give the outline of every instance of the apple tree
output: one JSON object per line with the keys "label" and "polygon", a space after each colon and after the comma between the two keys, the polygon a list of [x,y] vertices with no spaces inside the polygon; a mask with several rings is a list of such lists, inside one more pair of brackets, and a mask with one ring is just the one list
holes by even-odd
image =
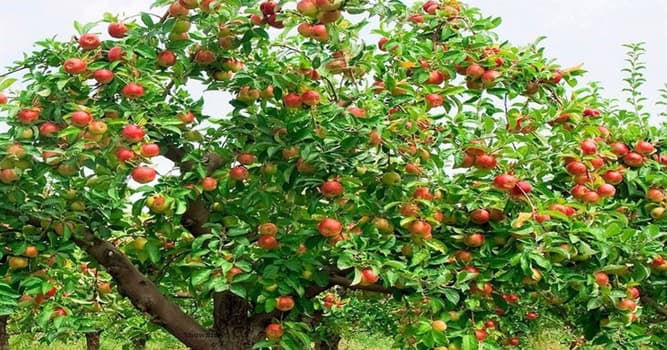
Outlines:
{"label": "apple tree", "polygon": [[[545,320],[561,320],[576,347],[592,344],[635,349],[638,343],[665,347],[666,290],[665,199],[667,155],[662,145],[667,130],[646,112],[640,45],[629,45],[628,110],[604,98],[599,86],[577,84],[583,67],[564,68],[545,56],[538,42],[522,47],[504,41],[492,31],[501,22],[455,0],[431,1],[417,4],[395,0],[325,0],[273,1],[159,0],[153,5],[165,14],[142,13],[125,19],[107,13],[100,23],[75,24],[76,34],[70,41],[45,40],[2,76],[1,91],[9,88],[19,73],[26,84],[1,96],[2,110],[9,130],[0,137],[0,167],[2,271],[8,284],[44,269],[43,262],[56,256],[45,269],[63,272],[38,276],[32,293],[42,293],[71,276],[65,264],[89,259],[109,276],[108,283],[150,320],[193,349],[334,348],[342,327],[354,325],[354,306],[378,312],[400,348],[431,349],[517,346]],[[54,310],[44,322],[79,322],[86,314]],[[101,287],[97,282],[75,286],[81,294],[89,295]],[[22,291],[2,295],[11,305]]]}

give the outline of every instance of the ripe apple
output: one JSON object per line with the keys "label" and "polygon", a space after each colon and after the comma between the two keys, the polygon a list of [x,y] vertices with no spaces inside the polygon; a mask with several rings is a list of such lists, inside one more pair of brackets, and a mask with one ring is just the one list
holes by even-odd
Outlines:
{"label": "ripe apple", "polygon": [[497,82],[497,80],[501,75],[501,73],[495,70],[490,69],[490,70],[485,71],[481,77],[482,82],[485,87],[488,88],[495,86]]}
{"label": "ripe apple", "polygon": [[426,94],[425,100],[429,109],[432,108],[441,106],[444,102],[444,98],[440,95],[432,93],[427,95]]}
{"label": "ripe apple", "polygon": [[121,95],[126,98],[131,99],[136,99],[141,97],[144,93],[144,87],[141,85],[137,83],[130,83],[123,87],[123,88],[121,92]]}
{"label": "ripe apple", "polygon": [[284,331],[281,325],[276,323],[270,323],[265,329],[266,336],[270,341],[277,342],[283,336],[284,332]]}
{"label": "ripe apple", "polygon": [[613,185],[609,184],[602,184],[596,190],[600,197],[612,197],[615,195],[616,191],[615,187]]}
{"label": "ripe apple", "polygon": [[194,59],[194,62],[201,65],[209,65],[215,62],[216,60],[216,55],[212,51],[204,49],[201,49],[196,52]]}
{"label": "ripe apple", "polygon": [[0,182],[4,183],[5,184],[9,184],[17,180],[19,177],[17,173],[14,169],[8,168],[10,169],[4,169],[0,170]]}
{"label": "ripe apple", "polygon": [[160,148],[158,144],[154,143],[147,143],[142,145],[141,144],[140,152],[143,156],[148,157],[154,157],[159,155],[160,153]]}
{"label": "ripe apple", "polygon": [[127,162],[131,160],[135,157],[135,153],[131,150],[126,148],[121,148],[117,150],[115,154],[119,161],[123,162]]}
{"label": "ripe apple", "polygon": [[290,296],[279,296],[276,300],[276,309],[277,309],[283,312],[289,311],[293,309],[295,305],[295,303],[294,299]]}
{"label": "ripe apple", "polygon": [[124,38],[128,30],[125,24],[123,23],[113,22],[115,23],[110,23],[108,27],[108,32],[111,37],[116,38]]}
{"label": "ripe apple", "polygon": [[327,237],[333,237],[338,235],[342,232],[343,228],[342,224],[337,220],[330,218],[322,219],[318,225],[318,230],[321,235]]}
{"label": "ripe apple", "polygon": [[234,276],[243,273],[243,269],[242,271],[239,267],[234,266],[227,272],[225,276],[227,281],[231,283],[233,280]]}
{"label": "ripe apple", "polygon": [[465,73],[468,77],[472,79],[476,79],[481,77],[485,74],[485,70],[481,65],[474,63],[467,67]]}
{"label": "ripe apple", "polygon": [[[329,41],[330,37],[324,24],[315,24],[310,26],[310,37],[320,42],[325,42]],[[345,66],[345,61],[342,61],[342,65]],[[331,61],[334,62],[338,62],[336,61]]]}
{"label": "ripe apple", "polygon": [[114,75],[112,71],[107,69],[100,69],[95,71],[93,76],[96,81],[100,84],[106,84],[110,83],[113,79]]}
{"label": "ripe apple", "polygon": [[86,62],[81,59],[77,58],[70,58],[66,60],[65,61],[63,65],[64,70],[69,74],[76,75],[80,74],[85,73],[87,69],[87,65]]}
{"label": "ripe apple", "polygon": [[586,154],[590,155],[591,154],[595,154],[597,151],[597,144],[594,140],[588,139],[586,139],[580,143],[580,147],[583,153]]}
{"label": "ripe apple", "polygon": [[258,238],[257,243],[259,247],[263,249],[270,250],[276,249],[279,247],[279,243],[275,236],[267,235],[263,235]]}
{"label": "ripe apple", "polygon": [[123,60],[125,52],[124,51],[121,46],[115,46],[110,49],[107,55],[107,60],[110,62],[120,61]]}
{"label": "ripe apple", "polygon": [[649,201],[654,202],[661,202],[665,199],[665,195],[662,190],[661,190],[657,188],[650,188],[646,193],[646,197]]}
{"label": "ripe apple", "polygon": [[124,127],[121,132],[122,137],[127,141],[131,143],[139,142],[144,139],[145,135],[143,128],[137,125],[132,125],[132,124]]}
{"label": "ripe apple", "polygon": [[583,175],[587,173],[588,169],[586,165],[582,162],[578,161],[572,161],[566,165],[566,170],[569,174],[574,175]]}
{"label": "ripe apple", "polygon": [[285,106],[285,107],[294,109],[296,108],[300,108],[302,103],[302,101],[301,96],[295,93],[287,93],[283,98],[283,102]]}
{"label": "ripe apple", "polygon": [[1,93],[0,94],[0,105],[6,105],[8,101],[8,97],[5,94]]}
{"label": "ripe apple", "polygon": [[471,247],[479,247],[483,245],[485,238],[483,234],[484,233],[474,233],[472,234],[466,235],[463,239],[463,243],[468,246]]}
{"label": "ripe apple", "polygon": [[168,67],[173,66],[176,62],[177,58],[174,52],[170,50],[166,50],[161,52],[157,55],[157,64],[161,67]]}
{"label": "ripe apple", "polygon": [[63,317],[67,315],[67,311],[63,308],[62,307],[58,307],[53,311],[52,318]]}
{"label": "ripe apple", "polygon": [[92,121],[92,117],[88,112],[82,111],[77,111],[71,114],[71,121],[74,126],[82,128],[86,126]]}
{"label": "ripe apple", "polygon": [[651,143],[644,141],[639,140],[636,144],[634,148],[634,151],[638,153],[643,155],[647,155],[652,153],[655,152],[655,148]]}
{"label": "ripe apple", "polygon": [[496,158],[492,155],[486,154],[482,154],[474,158],[474,164],[477,168],[484,169],[492,169],[496,167],[497,163]]}
{"label": "ripe apple", "polygon": [[170,6],[168,10],[170,16],[174,17],[187,16],[189,13],[189,9],[183,6],[178,2],[173,2]]}
{"label": "ripe apple", "polygon": [[625,164],[631,167],[641,167],[643,164],[645,159],[641,154],[634,152],[628,152],[628,153],[624,155],[623,160]]}
{"label": "ripe apple", "polygon": [[510,346],[516,346],[520,345],[520,339],[516,337],[512,337],[507,340],[509,341],[507,341]]}
{"label": "ripe apple", "polygon": [[310,106],[314,106],[319,104],[320,102],[320,94],[316,91],[309,90],[309,91],[304,92],[301,96],[301,102],[306,105]]}
{"label": "ripe apple", "polygon": [[90,34],[88,33],[82,35],[79,40],[79,44],[82,49],[87,50],[92,50],[100,46],[100,40],[98,36],[94,34]]}
{"label": "ripe apple", "polygon": [[178,116],[179,120],[184,124],[189,124],[195,121],[195,117],[193,113],[191,112],[185,112],[178,114]]}
{"label": "ripe apple", "polygon": [[431,233],[432,229],[431,225],[427,222],[422,220],[416,220],[412,221],[408,227],[408,230],[411,234],[427,239],[433,238]]}
{"label": "ripe apple", "polygon": [[26,247],[24,253],[22,254],[26,257],[30,258],[34,258],[38,256],[39,254],[37,247],[31,245]]}
{"label": "ripe apple", "polygon": [[198,3],[199,0],[180,0],[178,1],[180,5],[187,9],[193,9],[197,8],[199,4]]}
{"label": "ripe apple", "polygon": [[474,334],[478,341],[483,341],[487,338],[488,334],[484,329],[476,329],[474,332]]}
{"label": "ripe apple", "polygon": [[609,286],[609,277],[606,273],[602,272],[596,272],[594,275],[595,282],[598,286],[602,287],[606,287]]}
{"label": "ripe apple", "polygon": [[527,312],[526,315],[526,319],[530,320],[534,320],[538,318],[540,316],[537,313],[533,312]]}
{"label": "ripe apple", "polygon": [[640,292],[638,288],[634,287],[628,287],[627,290],[627,294],[630,298],[635,299],[639,298],[640,294]]}
{"label": "ripe apple", "polygon": [[635,310],[637,305],[635,301],[631,299],[626,298],[621,300],[616,305],[619,310],[627,311],[631,312]]}
{"label": "ripe apple", "polygon": [[109,282],[101,282],[97,284],[97,289],[100,294],[107,294],[112,292],[112,288]]}
{"label": "ripe apple", "polygon": [[249,174],[248,169],[242,166],[237,166],[232,168],[231,167],[229,175],[232,180],[237,181],[241,181],[246,180],[249,176]]}
{"label": "ripe apple", "polygon": [[217,181],[215,178],[211,177],[206,177],[201,180],[202,189],[205,191],[212,191],[216,189],[217,187]]}
{"label": "ripe apple", "polygon": [[473,211],[472,211],[469,216],[471,222],[475,224],[482,225],[487,223],[490,219],[490,214],[487,210],[483,209],[477,209]]}
{"label": "ripe apple", "polygon": [[369,268],[366,268],[361,270],[361,278],[360,285],[365,286],[367,286],[376,283],[379,279],[380,278],[373,270]]}
{"label": "ripe apple", "polygon": [[614,185],[621,183],[623,180],[623,176],[620,172],[611,170],[609,170],[602,175],[603,179],[608,183]]}
{"label": "ripe apple", "polygon": [[267,236],[274,236],[278,233],[278,228],[276,224],[272,223],[265,223],[258,226],[258,232],[260,235]]}
{"label": "ripe apple", "polygon": [[496,176],[493,181],[493,185],[498,189],[506,191],[511,190],[515,187],[518,182],[518,180],[515,176],[508,174],[503,174]]}
{"label": "ripe apple", "polygon": [[143,184],[151,182],[155,179],[157,175],[156,171],[152,168],[147,166],[141,166],[136,168],[131,172],[131,176],[133,180],[141,184]]}
{"label": "ripe apple", "polygon": [[165,196],[161,195],[155,195],[148,197],[146,200],[146,204],[153,212],[160,213],[164,212],[169,208],[170,204],[170,202]]}
{"label": "ripe apple", "polygon": [[305,16],[314,18],[315,17],[316,17],[319,12],[319,8],[318,8],[315,0],[302,0],[297,3],[297,11],[304,15]]}
{"label": "ripe apple", "polygon": [[344,191],[344,187],[338,181],[334,180],[329,180],[325,182],[320,186],[320,190],[324,197],[331,198],[333,198],[342,195]]}
{"label": "ripe apple", "polygon": [[612,143],[609,147],[610,147],[611,152],[618,156],[623,156],[629,152],[628,148],[624,143],[620,142],[614,142],[616,143]]}

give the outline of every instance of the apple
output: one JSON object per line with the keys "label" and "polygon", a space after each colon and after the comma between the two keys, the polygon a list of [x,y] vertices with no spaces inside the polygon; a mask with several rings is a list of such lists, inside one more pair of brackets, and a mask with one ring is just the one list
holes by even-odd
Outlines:
{"label": "apple", "polygon": [[509,174],[503,174],[496,176],[493,181],[493,185],[498,189],[505,191],[507,191],[511,190],[515,187],[519,180],[514,176]]}
{"label": "apple", "polygon": [[431,327],[434,331],[439,332],[443,332],[447,329],[447,325],[444,321],[440,320],[435,320],[431,322]]}
{"label": "apple", "polygon": [[121,92],[121,95],[126,98],[131,99],[137,99],[144,95],[144,87],[141,85],[137,83],[130,83],[123,87],[123,88]]}
{"label": "apple", "polygon": [[426,187],[419,187],[414,190],[413,194],[413,198],[426,200],[428,201],[433,200],[434,196],[430,193],[430,189]]}
{"label": "apple", "polygon": [[86,62],[81,59],[77,58],[70,58],[66,60],[65,61],[63,65],[64,70],[69,74],[76,75],[80,74],[85,73],[87,69],[87,65]]}
{"label": "apple", "polygon": [[482,225],[487,223],[490,219],[490,214],[487,210],[483,209],[477,209],[473,211],[472,211],[469,216],[471,222],[475,224]]}
{"label": "apple", "polygon": [[586,139],[580,143],[580,147],[583,153],[588,155],[595,154],[597,151],[597,144],[594,140],[588,139]]}
{"label": "apple", "polygon": [[529,320],[534,320],[538,318],[540,316],[537,313],[533,312],[527,312],[525,317]]}
{"label": "apple", "polygon": [[1,93],[0,94],[0,105],[6,105],[8,102],[8,98],[5,94]]}
{"label": "apple", "polygon": [[168,67],[173,66],[176,62],[177,58],[174,52],[170,50],[165,50],[160,52],[157,56],[157,64],[161,67]]}
{"label": "apple", "polygon": [[119,161],[123,162],[127,162],[135,158],[135,154],[132,150],[125,148],[121,148],[117,150],[115,154]]}
{"label": "apple", "polygon": [[297,4],[297,11],[304,15],[305,16],[314,18],[315,17],[316,17],[319,12],[319,8],[318,8],[315,0],[300,0]]}
{"label": "apple", "polygon": [[297,30],[299,34],[305,37],[310,37],[312,34],[312,24],[306,22],[302,22],[297,28]]}
{"label": "apple", "polygon": [[481,169],[492,169],[496,167],[497,163],[496,159],[494,156],[487,154],[482,154],[474,158],[474,166]]}
{"label": "apple", "polygon": [[236,159],[240,164],[245,165],[250,165],[256,162],[256,156],[250,153],[239,153],[241,154],[237,155]]}
{"label": "apple", "polygon": [[127,141],[131,143],[142,141],[144,139],[145,135],[143,128],[137,125],[132,125],[132,124],[124,127],[121,132],[122,137]]}
{"label": "apple", "polygon": [[161,213],[165,211],[169,208],[170,204],[168,199],[164,196],[162,195],[155,195],[148,197],[146,200],[146,205],[153,211],[157,213]]}
{"label": "apple", "polygon": [[156,171],[152,168],[147,166],[141,166],[136,168],[131,172],[131,176],[133,180],[141,184],[143,184],[151,182],[155,179],[157,175]]}
{"label": "apple", "polygon": [[270,250],[276,249],[279,247],[279,243],[276,237],[275,236],[267,235],[263,235],[258,238],[257,243],[259,247],[263,249]]}
{"label": "apple", "polygon": [[158,144],[152,143],[148,143],[141,145],[140,152],[144,157],[154,157],[159,155],[160,153],[160,148]]}
{"label": "apple", "polygon": [[187,16],[189,13],[189,9],[183,6],[178,2],[173,2],[170,6],[168,10],[170,16],[174,17]]}
{"label": "apple", "polygon": [[585,108],[582,114],[585,117],[598,117],[602,114],[601,113],[599,110],[592,108]]}
{"label": "apple", "polygon": [[38,256],[39,254],[37,247],[30,245],[25,248],[23,255],[26,257],[30,258],[34,258]]}
{"label": "apple", "polygon": [[574,175],[583,175],[587,173],[588,169],[586,165],[582,162],[578,161],[574,161],[569,163],[566,165],[566,170],[569,174]]}
{"label": "apple", "polygon": [[172,34],[183,34],[187,33],[190,29],[191,27],[191,23],[189,20],[185,19],[177,19],[174,24],[173,28],[172,29]]}
{"label": "apple", "polygon": [[603,179],[608,183],[614,185],[621,183],[623,180],[623,176],[620,172],[611,170],[609,170],[602,175]]}
{"label": "apple", "polygon": [[10,269],[16,270],[26,268],[28,265],[28,261],[27,259],[22,257],[10,256],[8,259],[8,264]]}
{"label": "apple", "polygon": [[100,84],[106,84],[110,83],[113,79],[114,75],[112,71],[107,69],[99,69],[94,72],[93,76],[96,81]]}
{"label": "apple", "polygon": [[515,197],[520,197],[528,194],[532,192],[532,186],[526,181],[518,181],[511,191],[510,194]]}
{"label": "apple", "polygon": [[626,291],[628,296],[633,299],[636,299],[640,297],[640,292],[638,288],[634,287],[628,287]]}
{"label": "apple", "polygon": [[[329,41],[330,37],[324,24],[315,24],[311,26],[310,31],[310,36],[314,39],[320,42],[325,42]],[[334,62],[338,62],[343,65],[344,68],[345,64],[346,66],[345,61],[331,61]],[[329,64],[327,64],[327,68],[329,68]]]}
{"label": "apple", "polygon": [[193,9],[197,8],[199,4],[198,3],[199,0],[180,0],[178,1],[180,5],[187,9]]}
{"label": "apple", "polygon": [[97,284],[97,289],[100,294],[107,294],[112,292],[112,288],[109,282],[101,282]]}
{"label": "apple", "polygon": [[196,53],[194,57],[194,62],[201,65],[209,65],[215,62],[216,60],[216,55],[212,51],[204,49],[199,49]]}
{"label": "apple", "polygon": [[330,218],[322,219],[318,225],[318,230],[321,235],[325,237],[333,237],[338,235],[342,232],[343,228],[342,224],[337,220]]}
{"label": "apple", "polygon": [[232,168],[231,167],[229,174],[230,178],[235,181],[241,181],[246,180],[249,176],[249,174],[248,169],[242,166],[237,166]]}
{"label": "apple", "polygon": [[425,100],[429,109],[432,108],[441,106],[444,102],[444,98],[440,95],[432,93],[425,96]]}
{"label": "apple", "polygon": [[88,112],[82,111],[77,111],[71,114],[71,121],[74,126],[79,127],[81,128],[86,126],[92,121],[92,117]]}
{"label": "apple", "polygon": [[480,65],[475,63],[476,64],[472,64],[466,68],[465,74],[470,78],[475,79],[479,78],[483,76],[485,72],[485,69],[481,66]]}
{"label": "apple", "polygon": [[647,155],[652,153],[655,152],[655,148],[651,143],[644,141],[638,141],[634,147],[634,151],[638,153],[643,155]]}
{"label": "apple", "polygon": [[53,311],[52,318],[63,317],[67,315],[67,311],[63,308],[62,307],[58,307]]}
{"label": "apple", "polygon": [[410,21],[417,24],[424,23],[424,17],[420,14],[414,13],[416,14],[411,14],[408,18]]}
{"label": "apple", "polygon": [[484,233],[474,233],[472,234],[466,235],[463,239],[463,243],[468,246],[471,247],[479,247],[483,245],[485,238],[483,234]]}
{"label": "apple", "polygon": [[243,269],[242,271],[239,267],[234,266],[227,272],[225,276],[227,281],[230,283],[231,283],[236,275],[243,273]]}
{"label": "apple", "polygon": [[88,34],[88,33],[82,35],[79,40],[79,44],[82,49],[87,50],[92,50],[100,46],[100,40],[98,36],[94,34]]}
{"label": "apple", "polygon": [[294,158],[298,156],[300,151],[298,147],[296,146],[289,146],[291,147],[284,148],[281,153],[282,153],[282,158],[285,160],[289,160]]}
{"label": "apple", "polygon": [[295,305],[295,301],[294,300],[291,296],[279,296],[276,300],[276,309],[283,312],[289,311],[293,309]]}
{"label": "apple", "polygon": [[111,37],[116,38],[124,38],[128,30],[125,24],[123,23],[113,22],[115,23],[110,23],[108,27],[108,32]]}
{"label": "apple", "polygon": [[193,113],[191,112],[184,112],[177,115],[178,119],[184,124],[189,124],[194,122],[195,121],[195,117]]}
{"label": "apple", "polygon": [[586,186],[581,185],[577,184],[571,189],[570,193],[574,198],[581,199],[585,196],[584,195],[590,191]]}
{"label": "apple", "polygon": [[12,144],[8,146],[6,150],[7,156],[14,159],[18,159],[22,157],[25,153],[25,148],[19,144]]}
{"label": "apple", "polygon": [[623,156],[629,152],[629,148],[623,143],[619,142],[614,142],[616,143],[612,143],[609,147],[610,147],[611,152],[618,156]]}
{"label": "apple", "polygon": [[508,345],[512,346],[516,346],[520,345],[520,339],[516,337],[512,337],[508,339]]}
{"label": "apple", "polygon": [[596,190],[600,197],[612,197],[615,195],[616,191],[615,187],[613,185],[609,184],[602,184]]}
{"label": "apple", "polygon": [[108,62],[112,62],[119,61],[123,60],[125,53],[121,46],[115,46],[110,49],[107,55]]}
{"label": "apple", "polygon": [[427,84],[438,85],[442,83],[443,83],[446,78],[445,74],[439,71],[431,71],[426,81],[424,82]]}
{"label": "apple", "polygon": [[473,260],[473,256],[471,252],[464,250],[458,250],[454,255],[454,257],[458,262],[463,263],[469,263]]}
{"label": "apple", "polygon": [[409,232],[414,235],[426,239],[432,239],[432,232],[431,234],[432,229],[431,225],[427,222],[422,220],[415,220],[410,223],[408,227]]}
{"label": "apple", "polygon": [[276,323],[270,323],[265,329],[265,333],[267,338],[271,341],[276,342],[280,340],[284,333],[283,329],[281,325]]}
{"label": "apple", "polygon": [[489,70],[485,71],[481,77],[482,82],[485,87],[489,88],[495,86],[497,82],[497,80],[501,75],[501,73],[495,70]]}
{"label": "apple", "polygon": [[283,98],[283,102],[286,108],[290,108],[293,109],[300,108],[302,103],[302,99],[301,96],[295,93],[287,93]]}
{"label": "apple", "polygon": [[361,278],[360,285],[365,286],[367,286],[376,283],[379,279],[380,278],[373,270],[369,268],[366,268],[361,270]]}
{"label": "apple", "polygon": [[344,191],[344,187],[338,181],[334,180],[329,180],[325,182],[320,186],[320,190],[324,197],[331,198],[333,198],[342,195]]}
{"label": "apple", "polygon": [[474,334],[478,341],[484,341],[488,335],[488,334],[485,330],[481,329],[476,329],[474,332]]}
{"label": "apple", "polygon": [[314,106],[319,104],[320,102],[320,94],[316,91],[309,90],[309,91],[304,92],[301,96],[301,102],[306,105],[310,106]]}
{"label": "apple", "polygon": [[260,235],[267,236],[274,236],[278,233],[278,228],[276,224],[272,223],[265,223],[258,226],[258,232]]}
{"label": "apple", "polygon": [[495,321],[491,320],[489,320],[484,322],[484,327],[488,329],[494,329],[496,328],[496,324]]}
{"label": "apple", "polygon": [[641,167],[644,163],[645,159],[641,154],[634,152],[628,152],[628,153],[624,155],[623,160],[625,164],[631,167]]}
{"label": "apple", "polygon": [[649,201],[654,202],[661,202],[665,199],[665,195],[662,190],[661,190],[657,188],[650,188],[646,193],[646,197]]}
{"label": "apple", "polygon": [[631,299],[626,298],[619,301],[616,306],[619,310],[628,311],[632,312],[636,309],[637,305],[635,301]]}

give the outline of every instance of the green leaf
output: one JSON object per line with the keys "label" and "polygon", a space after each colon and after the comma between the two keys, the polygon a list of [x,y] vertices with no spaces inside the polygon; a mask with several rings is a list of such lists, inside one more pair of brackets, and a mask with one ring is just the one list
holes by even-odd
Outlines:
{"label": "green leaf", "polygon": [[470,334],[466,334],[468,335],[463,336],[462,343],[462,350],[478,350],[478,342],[475,336]]}
{"label": "green leaf", "polygon": [[142,12],[141,14],[141,18],[142,22],[146,25],[146,27],[150,29],[151,28],[154,26],[154,23],[151,17],[148,13]]}
{"label": "green leaf", "polygon": [[201,269],[203,270],[198,270],[192,274],[191,281],[192,285],[196,287],[202,284],[207,280],[208,280],[212,272],[212,270],[208,269]]}

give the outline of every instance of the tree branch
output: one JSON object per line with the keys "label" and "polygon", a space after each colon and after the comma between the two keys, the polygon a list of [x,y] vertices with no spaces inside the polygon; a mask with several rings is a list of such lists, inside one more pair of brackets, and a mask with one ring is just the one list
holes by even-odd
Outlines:
{"label": "tree branch", "polygon": [[221,340],[217,336],[213,336],[195,320],[184,312],[180,307],[165,297],[155,284],[146,278],[132,263],[127,256],[112,244],[96,236],[91,232],[86,230],[80,237],[71,237],[75,243],[103,266],[112,277],[118,286],[119,292],[128,298],[137,309],[152,316],[152,322],[162,327],[192,349],[201,350],[213,350],[222,348]]}
{"label": "tree branch", "polygon": [[640,299],[642,303],[652,307],[655,311],[663,315],[663,316],[667,316],[667,308],[661,305],[651,297],[647,295],[643,295]]}

